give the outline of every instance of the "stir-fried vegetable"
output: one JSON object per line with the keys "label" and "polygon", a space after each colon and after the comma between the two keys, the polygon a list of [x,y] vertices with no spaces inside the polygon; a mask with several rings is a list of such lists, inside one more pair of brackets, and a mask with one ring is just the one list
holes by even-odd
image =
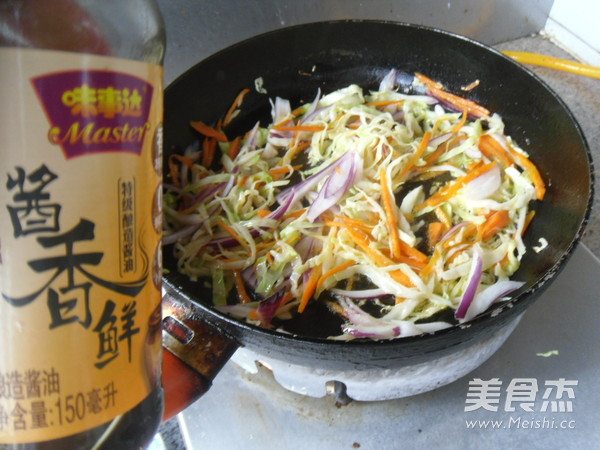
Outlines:
{"label": "stir-fried vegetable", "polygon": [[[164,196],[165,244],[173,244],[180,271],[194,279],[212,283],[214,305],[222,310],[263,326],[277,326],[321,301],[345,319],[339,339],[365,338],[386,339],[430,332],[469,320],[523,284],[510,280],[526,250],[521,238],[532,217],[530,202],[544,198],[545,186],[536,167],[504,131],[502,119],[476,103],[447,92],[443,86],[418,73],[414,83],[424,94],[403,94],[395,88],[396,71],[389,72],[377,91],[366,93],[356,84],[337,90],[293,110],[288,101],[278,98],[272,103],[272,123],[265,127],[258,124],[243,136],[227,137],[227,125],[234,120],[246,91],[239,95],[223,120],[214,127],[195,121],[190,125],[200,133],[203,144],[169,160],[171,177]],[[214,164],[215,149],[220,149],[220,164]]]}

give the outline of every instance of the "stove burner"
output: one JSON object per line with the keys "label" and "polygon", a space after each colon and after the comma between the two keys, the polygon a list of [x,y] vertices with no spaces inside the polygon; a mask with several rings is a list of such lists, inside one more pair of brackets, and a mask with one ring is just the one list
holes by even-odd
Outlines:
{"label": "stove burner", "polygon": [[238,349],[231,360],[247,371],[254,374],[258,372],[257,363],[267,367],[281,386],[293,392],[319,398],[330,395],[342,406],[353,400],[362,401],[379,401],[407,397],[430,391],[450,383],[471,372],[482,364],[497,351],[513,331],[521,319],[521,315],[489,337],[462,350],[435,360],[410,366],[388,369],[343,370],[319,369],[294,364],[262,356],[250,350],[243,348]]}

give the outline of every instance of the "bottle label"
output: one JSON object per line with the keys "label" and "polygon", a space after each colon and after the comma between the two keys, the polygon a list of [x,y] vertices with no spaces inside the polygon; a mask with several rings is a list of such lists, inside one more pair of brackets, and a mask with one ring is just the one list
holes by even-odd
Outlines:
{"label": "bottle label", "polygon": [[136,406],[160,384],[161,346],[161,250],[162,70],[160,66],[120,59],[63,52],[0,48],[0,226],[0,443],[45,441],[74,434],[106,423]]}

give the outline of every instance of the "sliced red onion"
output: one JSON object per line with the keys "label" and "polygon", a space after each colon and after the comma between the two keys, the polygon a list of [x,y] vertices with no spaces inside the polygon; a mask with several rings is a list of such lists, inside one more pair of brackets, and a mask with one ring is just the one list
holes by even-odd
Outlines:
{"label": "sliced red onion", "polygon": [[[215,237],[206,245],[213,246],[219,245],[224,248],[234,247],[240,244],[239,242],[228,234],[224,234]],[[286,201],[275,210],[265,217],[266,219],[279,220],[286,213],[293,202],[293,198],[291,195]],[[255,239],[260,235],[262,231],[268,230],[271,227],[263,226],[264,227],[254,228],[249,231],[251,237]]]}
{"label": "sliced red onion", "polygon": [[316,199],[312,204],[307,214],[307,219],[312,222],[325,211],[334,206],[354,183],[357,172],[357,155],[353,152],[348,152],[338,159],[335,169],[330,173],[329,177],[321,189]]}
{"label": "sliced red onion", "polygon": [[162,242],[163,245],[169,245],[175,242],[192,234],[200,228],[201,223],[196,223],[198,224],[193,224],[183,228],[169,235],[163,237]]}
{"label": "sliced red onion", "polygon": [[222,182],[215,185],[211,184],[203,189],[196,195],[191,199],[190,204],[194,204],[202,202],[208,199],[212,199],[220,190],[227,186],[227,182]]}
{"label": "sliced red onion", "polygon": [[238,156],[244,152],[249,151],[254,151],[256,148],[258,130],[259,126],[259,122],[258,121],[249,133],[247,138],[239,153],[238,152]]}
{"label": "sliced red onion", "polygon": [[460,229],[472,222],[463,221],[455,225],[449,230],[440,238],[440,242],[445,241],[449,239],[455,235]]}
{"label": "sliced red onion", "polygon": [[379,91],[393,91],[396,83],[397,74],[397,70],[395,69],[391,69],[383,78],[380,83],[379,87]]}
{"label": "sliced red onion", "polygon": [[292,186],[280,192],[276,197],[277,201],[281,204],[287,203],[291,199],[291,204],[307,195],[316,185],[333,171],[337,166],[341,158],[336,160],[320,171],[312,175],[303,181]]}
{"label": "sliced red onion", "polygon": [[474,179],[464,186],[462,193],[467,199],[474,200],[478,200],[490,197],[492,195],[499,189],[502,181],[501,169],[497,164],[495,167]]}
{"label": "sliced red onion", "polygon": [[467,285],[463,294],[463,296],[455,313],[455,317],[458,319],[463,319],[467,312],[475,297],[476,292],[479,285],[482,274],[483,264],[483,260],[481,250],[478,245],[473,245],[473,258],[471,268],[468,277]]}
{"label": "sliced red onion", "polygon": [[264,326],[268,325],[276,314],[279,308],[284,295],[285,290],[281,289],[276,293],[272,295],[266,299],[261,301],[257,309],[257,311],[261,318],[261,324]]}
{"label": "sliced red onion", "polygon": [[320,100],[321,96],[321,90],[322,89],[318,88],[317,93],[315,97],[310,106],[304,114],[300,122],[301,124],[304,123],[308,122],[314,118],[319,110],[318,109],[318,104]]}
{"label": "sliced red onion", "polygon": [[451,324],[444,322],[436,322],[417,324],[408,321],[398,320],[386,320],[385,318],[377,319],[364,311],[350,300],[346,299],[340,299],[340,304],[346,313],[349,320],[343,327],[343,331],[351,336],[359,338],[364,337],[379,339],[390,339],[402,336],[403,337],[433,332],[450,327]]}
{"label": "sliced red onion", "polygon": [[303,236],[297,243],[294,248],[299,255],[302,261],[303,262],[307,261],[313,254],[313,250],[318,242],[315,238],[308,236]]}
{"label": "sliced red onion", "polygon": [[486,288],[476,295],[475,298],[467,310],[465,315],[461,322],[467,321],[487,310],[496,300],[505,296],[524,285],[524,282],[508,280],[502,280]]}
{"label": "sliced red onion", "polygon": [[245,283],[253,290],[255,290],[258,284],[258,280],[255,268],[252,264],[241,272],[241,275]]}
{"label": "sliced red onion", "polygon": [[452,137],[452,133],[448,132],[438,136],[430,140],[429,145],[429,146],[436,147],[447,141]]}
{"label": "sliced red onion", "polygon": [[348,290],[338,289],[334,289],[329,290],[334,294],[349,298],[356,299],[371,299],[384,297],[390,294],[389,293],[380,288],[374,289],[352,290]]}

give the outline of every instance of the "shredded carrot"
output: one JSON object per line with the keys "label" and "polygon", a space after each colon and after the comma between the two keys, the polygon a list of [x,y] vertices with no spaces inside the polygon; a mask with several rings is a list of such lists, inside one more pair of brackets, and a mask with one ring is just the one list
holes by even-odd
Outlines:
{"label": "shredded carrot", "polygon": [[282,220],[285,220],[291,218],[296,218],[302,216],[307,210],[307,208],[303,208],[301,209],[295,210],[287,213],[283,216]]}
{"label": "shredded carrot", "polygon": [[513,161],[511,157],[500,143],[496,139],[489,135],[483,135],[479,138],[478,147],[482,154],[491,160],[498,160],[503,167],[508,167],[513,165]]}
{"label": "shredded carrot", "polygon": [[323,274],[319,279],[316,288],[317,291],[321,290],[323,285],[327,279],[336,274],[356,264],[355,261],[350,260],[331,269]]}
{"label": "shredded carrot", "polygon": [[223,125],[225,126],[229,124],[233,118],[233,115],[236,109],[238,109],[241,105],[245,96],[250,92],[249,88],[244,89],[237,95],[229,109],[223,121]]}
{"label": "shredded carrot", "polygon": [[296,165],[294,166],[290,166],[276,167],[268,171],[268,173],[274,180],[278,180],[281,176],[294,171],[295,170],[297,170],[303,166],[299,165]]}
{"label": "shredded carrot", "polygon": [[310,141],[301,141],[299,142],[295,142],[291,144],[288,150],[284,156],[280,161],[285,161],[292,162],[296,156],[303,150],[310,146]]}
{"label": "shredded carrot", "polygon": [[319,279],[321,275],[321,266],[317,266],[312,268],[308,279],[305,286],[300,300],[300,304],[298,308],[298,312],[302,313],[306,307],[309,301],[313,296],[316,290]]}
{"label": "shredded carrot", "polygon": [[243,279],[240,271],[233,271],[233,275],[237,291],[240,298],[241,303],[249,303],[253,301],[248,294],[246,288],[245,283]]}
{"label": "shredded carrot", "polygon": [[232,160],[236,158],[239,152],[241,145],[241,136],[237,136],[231,143],[229,148],[228,155]]}
{"label": "shredded carrot", "polygon": [[404,181],[404,178],[411,168],[415,166],[415,165],[419,160],[422,156],[428,145],[432,134],[431,132],[426,132],[423,136],[418,148],[406,165],[396,178],[395,181]]}
{"label": "shredded carrot", "polygon": [[495,167],[497,163],[495,161],[487,164],[477,164],[465,175],[455,180],[453,184],[448,184],[426,200],[426,201],[415,207],[416,212],[428,207],[435,207],[446,201],[458,193],[459,190],[466,184],[481,175],[487,172]]}
{"label": "shredded carrot", "polygon": [[404,100],[389,100],[387,101],[375,101],[366,103],[365,106],[379,107],[383,107],[395,104],[399,104],[400,105],[404,103]]}
{"label": "shredded carrot", "polygon": [[298,131],[313,132],[317,132],[325,130],[326,126],[310,125],[277,125],[272,127],[273,130],[280,131]]}
{"label": "shredded carrot", "polygon": [[[354,241],[377,266],[381,267],[385,267],[396,264],[396,262],[387,257],[378,250],[371,246],[372,240],[364,232],[355,229],[342,222],[327,223],[333,225],[342,226],[351,234],[354,239]],[[406,286],[413,286],[413,284],[409,277],[405,273],[399,270],[389,272],[392,277],[398,282]]]}
{"label": "shredded carrot", "polygon": [[257,215],[261,218],[263,218],[271,214],[271,212],[270,210],[258,209],[257,211]]}
{"label": "shredded carrot", "polygon": [[443,144],[437,147],[435,151],[424,158],[425,162],[425,166],[420,166],[415,169],[423,170],[434,163],[446,152],[452,149],[458,145],[468,137],[461,135],[447,141]]}
{"label": "shredded carrot", "polygon": [[430,248],[434,248],[437,243],[438,243],[442,236],[445,231],[445,227],[444,223],[440,222],[431,222],[428,226],[428,241]]}
{"label": "shredded carrot", "polygon": [[343,216],[335,215],[334,217],[337,219],[352,225],[357,228],[358,228],[367,233],[371,233],[373,226],[361,220],[347,217]]}
{"label": "shredded carrot", "polygon": [[536,213],[536,211],[534,210],[530,210],[526,216],[523,228],[521,232],[521,236],[523,236],[526,232]]}
{"label": "shredded carrot", "polygon": [[452,135],[456,135],[465,124],[468,117],[468,108],[464,107],[463,110],[461,121],[454,126],[451,132]]}
{"label": "shredded carrot", "polygon": [[545,184],[542,178],[540,173],[534,163],[528,159],[525,155],[513,149],[509,143],[509,151],[516,163],[528,173],[535,187],[536,197],[537,200],[541,200],[545,197],[546,189]]}
{"label": "shredded carrot", "polygon": [[284,306],[286,304],[293,299],[294,299],[294,295],[293,293],[288,291],[288,292],[285,293],[280,302],[280,307]]}
{"label": "shredded carrot", "polygon": [[490,116],[490,111],[475,102],[459,96],[450,93],[444,90],[441,84],[432,80],[421,73],[417,73],[416,76],[429,90],[433,96],[443,100],[461,110],[465,109],[471,114],[478,117]]}
{"label": "shredded carrot", "polygon": [[243,246],[247,248],[248,244],[233,228],[223,221],[223,220],[219,219],[218,224],[229,234],[237,241]]}
{"label": "shredded carrot", "polygon": [[228,138],[223,132],[218,130],[217,128],[211,127],[200,121],[191,121],[190,123],[191,127],[204,136],[213,138],[220,142],[228,142]]}
{"label": "shredded carrot", "polygon": [[387,220],[390,243],[391,253],[392,258],[395,259],[401,255],[401,247],[397,224],[394,197],[388,182],[387,173],[385,167],[382,167],[380,173],[381,196],[383,205]]}
{"label": "shredded carrot", "polygon": [[202,165],[208,168],[213,164],[217,146],[217,141],[212,138],[205,138],[203,142]]}
{"label": "shredded carrot", "polygon": [[434,269],[437,262],[440,258],[441,256],[441,252],[438,248],[437,246],[436,246],[433,254],[429,260],[428,264],[421,270],[420,275],[422,279],[426,280]]}
{"label": "shredded carrot", "polygon": [[510,223],[510,218],[508,212],[505,210],[498,210],[491,214],[490,215],[481,227],[480,230],[481,239],[485,241],[494,235]]}

